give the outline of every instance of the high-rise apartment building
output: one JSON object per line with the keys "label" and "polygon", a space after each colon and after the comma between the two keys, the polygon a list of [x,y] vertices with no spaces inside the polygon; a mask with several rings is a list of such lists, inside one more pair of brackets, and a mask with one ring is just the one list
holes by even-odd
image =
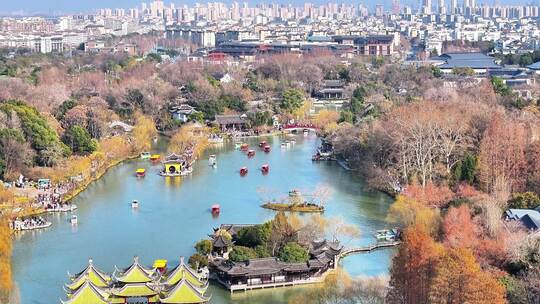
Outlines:
{"label": "high-rise apartment building", "polygon": [[423,14],[430,15],[432,12],[432,5],[431,0],[423,0],[422,3],[422,10]]}

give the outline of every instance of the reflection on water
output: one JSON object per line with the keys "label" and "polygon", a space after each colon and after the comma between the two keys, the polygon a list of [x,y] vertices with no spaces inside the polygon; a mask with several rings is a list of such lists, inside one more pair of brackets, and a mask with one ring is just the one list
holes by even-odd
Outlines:
{"label": "reflection on water", "polygon": [[[222,223],[260,223],[273,217],[275,212],[260,208],[261,199],[257,189],[262,188],[274,189],[278,193],[285,194],[293,188],[310,189],[321,183],[327,184],[334,192],[326,207],[325,216],[342,216],[346,222],[357,224],[361,231],[361,238],[350,245],[367,244],[374,241],[373,234],[375,230],[383,228],[389,200],[384,194],[366,191],[362,180],[332,163],[311,163],[311,155],[319,142],[315,137],[298,135],[296,144],[282,150],[280,137],[265,138],[272,147],[272,151],[267,154],[259,151],[257,139],[249,140],[250,145],[257,151],[253,159],[234,149],[234,144],[228,143],[210,149],[202,159],[195,164],[193,176],[165,178],[158,175],[162,167],[142,160],[129,161],[112,169],[100,180],[94,183],[73,201],[79,208],[76,212],[79,224],[74,227],[69,223],[70,214],[53,214],[46,217],[53,222],[53,227],[42,231],[31,231],[17,235],[14,248],[13,265],[14,278],[20,290],[22,304],[52,304],[65,296],[61,287],[67,280],[66,272],[76,273],[86,265],[88,257],[92,257],[96,265],[106,271],[112,271],[115,266],[126,267],[134,255],[139,255],[142,261],[149,265],[156,259],[167,259],[173,263],[177,262],[180,256],[189,256],[194,253],[193,244]],[[287,303],[287,298],[307,287],[264,290],[231,295],[228,291],[212,285],[212,303]],[[341,263],[352,276],[387,274],[391,251],[378,251],[370,254],[347,257]],[[220,203],[221,211],[218,217],[213,217],[210,211],[211,205]],[[209,154],[216,154],[218,166],[213,168],[207,164]],[[144,178],[135,178],[136,168],[144,168],[148,171]],[[264,176],[258,169],[267,162],[270,166],[270,173]],[[249,167],[249,173],[243,178],[238,173],[239,167]],[[133,210],[129,204],[134,198],[140,202],[139,210]]]}

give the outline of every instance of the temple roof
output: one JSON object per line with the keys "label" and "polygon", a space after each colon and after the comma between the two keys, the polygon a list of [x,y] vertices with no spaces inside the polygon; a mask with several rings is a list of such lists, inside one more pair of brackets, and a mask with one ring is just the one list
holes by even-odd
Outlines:
{"label": "temple roof", "polygon": [[70,278],[72,282],[66,285],[66,287],[72,290],[78,289],[82,285],[83,285],[85,281],[89,280],[93,285],[100,287],[106,287],[111,280],[111,277],[107,274],[101,271],[94,266],[92,259],[89,259],[87,267],[82,271],[75,275]]}
{"label": "temple roof", "polygon": [[232,276],[239,275],[259,275],[272,274],[279,273],[286,265],[286,263],[280,262],[275,256],[270,258],[265,258],[251,259],[245,262],[238,262],[224,261],[216,265],[218,269],[227,273]]}
{"label": "temple roof", "polygon": [[185,264],[183,256],[180,259],[180,264],[170,271],[165,275],[165,283],[168,285],[173,285],[177,284],[180,280],[186,280],[190,282],[193,286],[197,286],[199,288],[207,286],[207,283],[205,279],[201,277],[198,273],[186,264]]}
{"label": "temple roof", "polygon": [[209,301],[211,297],[207,297],[203,294],[207,289],[201,290],[194,286],[188,281],[183,279],[173,286],[167,290],[163,291],[160,297],[160,303],[173,303],[177,304],[184,303],[188,303],[192,304],[199,303],[205,303]]}
{"label": "temple roof", "polygon": [[67,295],[69,299],[65,301],[61,301],[62,303],[67,304],[90,304],[88,303],[97,304],[108,304],[107,298],[109,297],[109,294],[104,290],[99,287],[95,286],[90,280],[86,280],[79,288],[72,293]]}
{"label": "temple roof", "polygon": [[119,297],[146,297],[151,296],[159,294],[146,283],[133,283],[131,284],[127,284],[120,288],[112,289],[111,291],[112,295]]}
{"label": "temple roof", "polygon": [[230,247],[232,244],[233,243],[222,235],[217,235],[219,236],[212,236],[213,240],[212,241],[212,246],[216,248],[219,248]]}
{"label": "temple roof", "polygon": [[124,283],[145,283],[150,282],[155,280],[156,271],[154,269],[150,269],[146,268],[139,264],[139,260],[137,256],[136,256],[132,265],[127,268],[123,271],[117,269],[113,275],[116,281]]}
{"label": "temple roof", "polygon": [[333,241],[329,241],[325,240],[319,241],[313,241],[310,245],[310,254],[314,256],[318,256],[322,253],[328,253],[330,257],[331,256],[337,255],[341,252],[342,248],[339,243],[338,241],[332,242]]}
{"label": "temple roof", "polygon": [[220,229],[227,231],[231,236],[233,236],[237,234],[239,230],[243,228],[248,227],[256,226],[256,224],[223,224],[218,228],[214,228],[214,231],[218,231]]}

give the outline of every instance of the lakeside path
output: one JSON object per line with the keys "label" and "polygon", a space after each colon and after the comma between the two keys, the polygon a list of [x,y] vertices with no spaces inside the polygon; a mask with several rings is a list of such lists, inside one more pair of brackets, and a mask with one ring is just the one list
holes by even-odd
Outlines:
{"label": "lakeside path", "polygon": [[[97,266],[105,270],[126,266],[137,253],[145,264],[151,264],[154,259],[163,258],[175,262],[181,254],[186,257],[194,253],[193,244],[203,238],[221,223],[260,223],[274,216],[275,212],[261,208],[257,188],[266,187],[282,194],[293,188],[312,189],[319,183],[326,183],[332,188],[334,193],[324,216],[343,216],[347,222],[357,224],[363,236],[355,244],[369,244],[373,242],[372,232],[385,227],[384,220],[390,201],[386,195],[376,192],[365,192],[362,179],[344,170],[335,163],[311,163],[311,155],[319,143],[315,136],[304,137],[299,135],[295,146],[288,150],[279,149],[281,139],[277,137],[264,138],[272,144],[272,152],[268,154],[258,151],[254,158],[248,159],[245,154],[234,150],[231,142],[209,149],[195,166],[193,175],[183,178],[164,178],[156,174],[162,168],[138,159],[127,161],[110,169],[102,178],[92,183],[72,201],[78,205],[79,226],[73,227],[69,224],[67,215],[57,214],[46,215],[55,224],[50,229],[20,234],[14,244],[13,270],[16,283],[21,295],[21,304],[42,304],[58,303],[58,299],[64,297],[61,285],[67,281],[66,271],[73,273],[81,270],[89,257],[93,258]],[[213,303],[286,303],[290,294],[302,290],[295,288],[268,290],[230,296],[229,292],[215,285],[210,288]],[[391,251],[380,251],[369,254],[353,256],[343,259],[343,264],[352,275],[377,275],[387,273]],[[209,208],[215,202],[222,204],[222,213],[219,218],[212,218]],[[206,159],[211,154],[217,154],[218,166],[214,169],[208,166]],[[262,163],[270,163],[271,172],[264,177],[257,169]],[[134,173],[137,167],[147,168],[147,176],[142,179],[135,178]],[[129,206],[129,202],[137,198],[141,203],[140,210],[134,212]],[[251,169],[246,177],[239,177],[238,169],[245,165]],[[260,139],[250,139],[249,143],[254,148]]]}

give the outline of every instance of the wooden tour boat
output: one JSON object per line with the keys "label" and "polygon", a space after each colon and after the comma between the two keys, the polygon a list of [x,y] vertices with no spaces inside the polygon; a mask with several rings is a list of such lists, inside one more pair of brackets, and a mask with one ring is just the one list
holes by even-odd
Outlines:
{"label": "wooden tour boat", "polygon": [[243,176],[247,174],[248,172],[248,168],[246,167],[242,167],[240,170],[240,175]]}
{"label": "wooden tour boat", "polygon": [[167,269],[167,262],[169,261],[162,259],[157,259],[159,260],[155,260],[153,264],[153,268],[157,270],[160,274],[162,274],[166,273]]}
{"label": "wooden tour boat", "polygon": [[140,168],[136,170],[136,176],[139,177],[144,177],[146,173],[146,170],[144,168]]}

